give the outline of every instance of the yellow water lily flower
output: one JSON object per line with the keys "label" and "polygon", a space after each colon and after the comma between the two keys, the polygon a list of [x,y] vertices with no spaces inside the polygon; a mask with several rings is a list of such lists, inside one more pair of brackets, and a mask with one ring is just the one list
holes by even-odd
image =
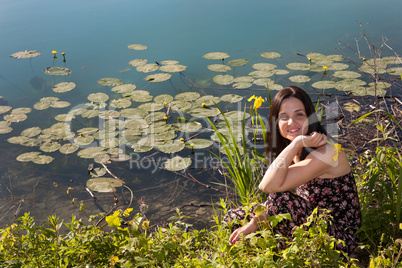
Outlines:
{"label": "yellow water lily flower", "polygon": [[123,212],[123,216],[129,216],[131,211],[134,209],[132,208],[128,208]]}
{"label": "yellow water lily flower", "polygon": [[264,101],[264,100],[261,96],[257,98],[254,94],[253,96],[251,96],[248,100],[249,102],[253,100],[254,98],[254,102],[253,106],[256,111],[260,106],[261,108],[261,106]]}
{"label": "yellow water lily flower", "polygon": [[336,162],[339,156],[339,152],[344,150],[341,145],[342,144],[336,143],[332,146],[334,147],[335,155],[333,157],[334,162]]}

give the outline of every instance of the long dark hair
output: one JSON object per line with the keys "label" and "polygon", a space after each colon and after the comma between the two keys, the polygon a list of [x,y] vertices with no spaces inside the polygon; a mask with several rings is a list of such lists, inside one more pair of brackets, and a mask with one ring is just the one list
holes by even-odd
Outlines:
{"label": "long dark hair", "polygon": [[[269,120],[269,127],[267,127],[266,143],[267,145],[266,149],[266,153],[268,160],[269,165],[273,161],[275,157],[281,153],[284,148],[290,144],[290,140],[287,139],[281,136],[278,126],[278,116],[282,102],[286,99],[293,97],[299,99],[304,105],[305,111],[308,118],[308,128],[307,135],[311,134],[313,131],[327,135],[327,132],[318,120],[313,103],[307,93],[302,89],[298,87],[294,86],[289,86],[279,91],[272,100],[272,104],[270,108]],[[308,155],[312,148],[303,148],[300,158],[302,161]]]}

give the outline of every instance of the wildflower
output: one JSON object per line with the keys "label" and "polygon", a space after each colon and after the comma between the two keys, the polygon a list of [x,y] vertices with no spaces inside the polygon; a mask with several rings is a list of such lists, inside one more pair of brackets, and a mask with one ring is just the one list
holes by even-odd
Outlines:
{"label": "wildflower", "polygon": [[129,216],[131,211],[134,209],[132,208],[128,208],[123,212],[123,216]]}
{"label": "wildflower", "polygon": [[180,141],[184,142],[184,138],[180,138]]}
{"label": "wildflower", "polygon": [[119,227],[121,224],[120,219],[119,217],[120,213],[119,211],[115,211],[113,215],[107,216],[106,217],[106,222],[107,222],[109,226],[115,227]]}
{"label": "wildflower", "polygon": [[208,105],[206,103],[202,103],[202,107],[206,107]]}
{"label": "wildflower", "polygon": [[58,51],[54,50],[52,52],[54,55],[58,53],[56,52]]}
{"label": "wildflower", "polygon": [[191,143],[190,146],[193,147],[194,147],[194,143]]}
{"label": "wildflower", "polygon": [[343,150],[344,150],[341,145],[342,144],[336,143],[332,146],[334,147],[335,154],[333,158],[334,162],[336,162],[339,156],[339,152]]}
{"label": "wildflower", "polygon": [[309,64],[310,66],[311,64],[312,59],[310,58],[308,58]]}
{"label": "wildflower", "polygon": [[327,66],[323,66],[323,68],[325,71],[329,68]]}
{"label": "wildflower", "polygon": [[254,99],[254,104],[253,106],[256,111],[257,111],[257,109],[261,106],[264,101],[264,100],[261,96],[257,98],[254,94],[253,96],[251,96],[248,100],[249,102]]}
{"label": "wildflower", "polygon": [[164,101],[163,104],[165,107],[167,104],[167,102]]}
{"label": "wildflower", "polygon": [[164,116],[164,120],[167,120],[169,118],[166,116]]}

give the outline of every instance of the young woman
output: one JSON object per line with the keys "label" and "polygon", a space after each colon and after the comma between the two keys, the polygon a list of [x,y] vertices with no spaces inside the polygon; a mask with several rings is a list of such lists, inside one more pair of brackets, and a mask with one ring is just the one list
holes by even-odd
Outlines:
{"label": "young woman", "polygon": [[[275,227],[274,230],[291,240],[292,228],[306,222],[307,218],[316,207],[328,209],[332,218],[332,225],[328,225],[328,233],[336,238],[345,241],[345,246],[338,245],[338,248],[350,253],[355,249],[358,239],[356,232],[360,227],[361,221],[361,216],[356,185],[345,153],[334,148],[334,141],[328,138],[325,130],[319,122],[316,116],[313,104],[306,92],[294,85],[283,89],[277,93],[272,102],[269,118],[269,126],[276,126],[268,132],[267,139],[268,147],[266,151],[269,159],[274,159],[270,165],[259,185],[260,190],[269,194],[264,204],[267,208],[266,212],[258,216],[251,214],[249,223],[239,228],[233,232],[229,239],[231,243],[236,243],[241,237],[256,231],[260,221],[265,221],[266,217],[283,213],[290,213],[292,220],[284,220]],[[230,210],[224,218],[228,221],[232,218],[244,217],[245,211],[238,209]]]}

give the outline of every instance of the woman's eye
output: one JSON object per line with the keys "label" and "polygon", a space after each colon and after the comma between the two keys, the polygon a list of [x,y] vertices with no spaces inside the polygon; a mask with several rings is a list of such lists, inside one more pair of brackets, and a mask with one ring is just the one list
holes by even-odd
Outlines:
{"label": "woman's eye", "polygon": [[283,115],[278,118],[281,120],[288,120],[288,116],[284,115]]}

